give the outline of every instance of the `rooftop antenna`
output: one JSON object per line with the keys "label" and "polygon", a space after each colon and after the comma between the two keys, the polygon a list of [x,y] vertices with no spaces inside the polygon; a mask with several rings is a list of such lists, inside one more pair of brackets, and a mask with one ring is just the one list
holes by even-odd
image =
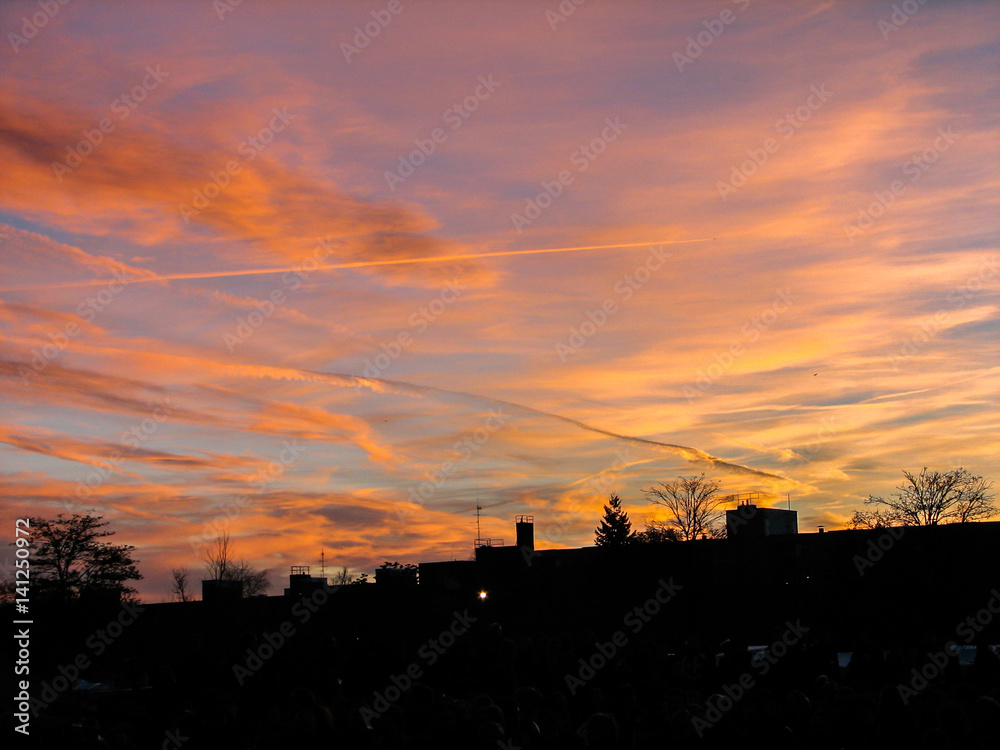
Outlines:
{"label": "rooftop antenna", "polygon": [[478,497],[477,499],[476,513],[477,515],[477,543],[481,537],[480,516],[480,512],[483,508],[478,503]]}
{"label": "rooftop antenna", "polygon": [[790,509],[790,493],[787,493],[787,505],[789,511]]}
{"label": "rooftop antenna", "polygon": [[325,571],[325,550],[321,547],[321,577],[325,579],[326,578]]}

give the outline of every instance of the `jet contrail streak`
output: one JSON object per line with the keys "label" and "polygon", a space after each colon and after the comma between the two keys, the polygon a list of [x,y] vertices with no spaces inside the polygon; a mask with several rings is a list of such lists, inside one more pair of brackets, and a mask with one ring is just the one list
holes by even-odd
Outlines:
{"label": "jet contrail streak", "polygon": [[520,411],[558,420],[584,430],[593,432],[635,444],[648,446],[678,454],[690,462],[701,462],[731,473],[750,475],[771,481],[796,484],[795,480],[737,464],[727,462],[700,449],[658,441],[652,439],[626,435],[590,425],[575,419],[521,404],[472,393],[419,385],[401,381],[378,378],[372,378],[336,373],[325,373],[305,370],[314,375],[326,376],[337,381],[351,380],[358,384],[377,390],[383,385],[388,385],[402,393],[435,393],[455,396],[507,406]]}
{"label": "jet contrail streak", "polygon": [[[725,461],[700,449],[615,432],[591,425],[569,417],[513,402],[473,393],[415,384],[405,381],[282,367],[219,364],[220,370],[244,376],[285,380],[289,379],[331,383],[343,387],[364,387],[376,393],[394,393],[418,398],[430,394],[456,396],[481,403],[489,403],[506,406],[518,411],[561,421],[577,428],[631,443],[667,451],[679,455],[689,462],[700,462],[728,472],[753,476],[769,481],[799,485],[796,480]],[[12,377],[21,363],[0,359],[0,373]],[[73,372],[54,363],[48,370],[69,373]]]}
{"label": "jet contrail streak", "polygon": [[[307,270],[311,273],[315,270],[340,270],[399,265],[433,263],[486,258],[558,253],[633,247],[697,243],[709,241],[715,238],[700,238],[685,240],[669,240],[635,243],[626,243],[555,248],[497,251],[474,254],[459,254],[378,260],[348,262],[333,264],[321,264]],[[131,279],[105,279],[47,284],[0,287],[0,292],[10,292],[48,289],[105,286],[111,283],[122,283],[133,284],[175,280],[191,280],[277,274],[301,270],[301,266],[289,267],[195,272],[142,276]]]}

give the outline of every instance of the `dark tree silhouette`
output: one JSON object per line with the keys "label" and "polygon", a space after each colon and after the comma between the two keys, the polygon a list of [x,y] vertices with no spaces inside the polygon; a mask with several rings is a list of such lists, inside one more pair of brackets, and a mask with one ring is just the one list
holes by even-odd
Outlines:
{"label": "dark tree silhouette", "polygon": [[129,545],[116,545],[101,540],[116,533],[103,529],[110,524],[100,516],[74,514],[68,518],[60,513],[55,520],[35,517],[30,518],[33,567],[33,577],[40,587],[53,592],[61,599],[71,599],[93,592],[112,592],[128,598],[137,592],[127,582],[143,578],[135,566],[137,561],[131,556],[136,547]]}
{"label": "dark tree silhouette", "polygon": [[887,528],[899,524],[899,519],[893,512],[877,508],[870,511],[856,510],[848,522],[848,528],[853,529],[878,529]]}
{"label": "dark tree silhouette", "polygon": [[0,574],[0,603],[7,604],[13,604],[17,596],[17,583],[13,572]]}
{"label": "dark tree silhouette", "polygon": [[332,586],[338,588],[348,585],[354,580],[354,576],[349,571],[348,566],[343,566],[341,570],[335,573],[332,579]]}
{"label": "dark tree silhouette", "polygon": [[171,569],[172,577],[171,595],[181,602],[193,601],[194,597],[190,589],[190,585],[188,581],[189,575],[189,571],[185,568]]}
{"label": "dark tree silhouette", "polygon": [[652,502],[663,506],[667,509],[669,516],[662,523],[665,527],[673,529],[683,542],[705,536],[718,537],[721,533],[718,529],[718,524],[723,515],[721,507],[728,499],[717,494],[721,486],[717,480],[707,480],[704,474],[690,478],[680,477],[676,482],[664,483],[644,491]]}
{"label": "dark tree silhouette", "polygon": [[233,546],[227,532],[216,537],[209,547],[205,549],[203,557],[209,577],[215,580],[229,580],[229,572],[234,563],[233,558]]}
{"label": "dark tree silhouette", "polygon": [[[993,497],[989,491],[992,487],[992,483],[961,468],[945,472],[929,471],[925,466],[919,475],[903,470],[907,483],[896,488],[899,490],[888,498],[871,496],[865,501],[867,505],[876,506],[874,514],[882,514],[875,519],[885,526],[896,524],[905,525],[936,525],[941,523],[958,522],[962,523],[983,520],[997,514],[997,509],[992,502]],[[860,515],[860,520],[865,520],[865,512],[856,512],[852,522]]]}
{"label": "dark tree silhouette", "polygon": [[243,559],[235,560],[233,545],[227,532],[218,536],[205,552],[204,557],[206,568],[211,578],[222,581],[239,581],[242,585],[242,597],[247,598],[266,592],[270,585],[268,578],[269,569],[258,570]]}
{"label": "dark tree silhouette", "polygon": [[660,543],[681,541],[675,529],[664,522],[653,519],[647,522],[645,531],[635,533],[635,541],[641,543]]}
{"label": "dark tree silhouette", "polygon": [[376,583],[402,584],[416,584],[418,581],[418,566],[414,564],[402,564],[397,561],[386,561],[376,569],[375,574]]}
{"label": "dark tree silhouette", "polygon": [[601,521],[601,525],[595,530],[595,544],[600,547],[618,547],[625,546],[634,541],[635,535],[631,529],[631,523],[626,512],[622,509],[620,500],[617,495],[611,493],[609,504],[604,506],[604,515]]}

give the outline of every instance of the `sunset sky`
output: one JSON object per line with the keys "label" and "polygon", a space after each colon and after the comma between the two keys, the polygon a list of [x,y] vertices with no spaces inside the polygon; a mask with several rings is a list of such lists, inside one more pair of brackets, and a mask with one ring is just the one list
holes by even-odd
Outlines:
{"label": "sunset sky", "polygon": [[889,495],[907,470],[964,468],[997,481],[1000,277],[1000,5],[993,2],[758,2],[430,2],[89,2],[0,4],[0,461],[3,522],[12,539],[14,518],[96,511],[138,552],[143,598],[164,600],[172,566],[202,574],[200,542],[228,529],[241,556],[270,570],[278,592],[291,565],[327,563],[368,573],[382,563],[470,558],[480,503],[484,536],[512,538],[514,514],[533,514],[538,547],[589,545],[609,492],[619,494],[637,529],[655,512],[642,489],[703,472],[729,493],[759,492],[762,504],[797,508],[801,532],[842,526],[869,494]]}

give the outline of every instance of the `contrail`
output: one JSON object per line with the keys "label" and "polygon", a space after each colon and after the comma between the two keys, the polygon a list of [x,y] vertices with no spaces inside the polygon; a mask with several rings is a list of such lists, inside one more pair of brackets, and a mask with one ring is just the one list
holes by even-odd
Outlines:
{"label": "contrail", "polygon": [[373,378],[337,373],[327,373],[312,371],[304,371],[314,375],[325,376],[343,383],[345,379],[378,391],[384,390],[383,386],[388,385],[401,394],[418,395],[433,393],[456,396],[483,402],[507,406],[520,411],[558,420],[584,430],[639,445],[650,446],[680,455],[688,461],[706,463],[715,468],[732,473],[749,475],[772,481],[796,484],[795,480],[737,464],[727,462],[700,449],[619,433],[594,426],[566,416],[509,401],[467,392],[413,384],[408,382],[379,378]]}
{"label": "contrail", "polygon": [[[617,440],[654,448],[679,455],[689,462],[707,464],[715,468],[732,473],[752,476],[768,481],[798,485],[796,480],[723,460],[700,449],[616,432],[591,425],[570,417],[514,402],[473,393],[415,384],[405,381],[366,377],[350,374],[325,372],[291,368],[253,365],[249,366],[215,363],[220,370],[251,377],[270,378],[280,380],[290,379],[332,383],[342,387],[364,387],[376,393],[394,393],[407,396],[422,397],[427,394],[436,394],[454,396],[478,402],[506,406],[518,411],[560,421],[580,429],[607,436]],[[0,360],[12,376],[19,363],[5,360]],[[65,370],[56,364],[48,370]]]}
{"label": "contrail", "polygon": [[[699,238],[686,240],[668,240],[633,243],[519,250],[514,250],[377,260],[359,261],[319,265],[308,270],[337,270],[400,265],[436,263],[497,257],[557,253],[647,246],[697,243],[711,241],[715,238]],[[10,286],[0,287],[0,292],[30,291],[34,290],[104,286],[112,282],[134,284],[178,280],[191,280],[279,274],[299,270],[300,266],[271,268],[193,272],[140,276],[133,279],[101,279],[33,285]]]}

